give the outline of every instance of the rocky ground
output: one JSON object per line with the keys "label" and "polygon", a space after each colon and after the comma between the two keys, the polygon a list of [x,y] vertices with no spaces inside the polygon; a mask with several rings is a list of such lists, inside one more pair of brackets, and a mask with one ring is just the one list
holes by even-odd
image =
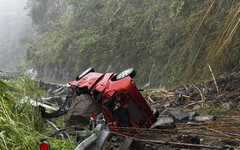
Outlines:
{"label": "rocky ground", "polygon": [[[179,149],[182,147],[189,149],[240,149],[240,76],[240,72],[233,72],[235,73],[223,75],[214,82],[214,80],[210,80],[200,84],[185,85],[172,92],[163,89],[159,90],[147,90],[142,93],[151,106],[156,108],[160,111],[159,121],[153,127],[164,131],[157,133],[154,131],[150,131],[157,135],[152,144],[161,149]],[[166,145],[171,145],[167,147],[163,147]],[[160,143],[161,137],[163,139]],[[170,130],[165,131],[166,129]]]}

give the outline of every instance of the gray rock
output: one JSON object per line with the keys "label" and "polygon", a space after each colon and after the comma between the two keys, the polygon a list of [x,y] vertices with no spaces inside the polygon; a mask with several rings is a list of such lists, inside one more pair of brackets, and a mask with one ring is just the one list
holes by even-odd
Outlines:
{"label": "gray rock", "polygon": [[188,121],[193,121],[193,118],[198,114],[195,112],[189,112],[188,115]]}
{"label": "gray rock", "polygon": [[230,101],[230,102],[223,103],[222,107],[223,105],[223,109],[224,108],[228,110],[231,110],[233,108],[234,104]]}
{"label": "gray rock", "polygon": [[131,145],[133,141],[133,138],[131,137],[129,137],[125,139],[124,142],[120,145],[119,150],[125,150],[129,149],[129,148]]}
{"label": "gray rock", "polygon": [[164,129],[171,129],[176,127],[175,123],[172,117],[168,117],[170,118],[161,118],[151,126],[151,128]]}
{"label": "gray rock", "polygon": [[210,115],[207,115],[203,116],[198,116],[194,117],[194,121],[199,122],[208,122],[215,121],[216,120],[216,116]]}
{"label": "gray rock", "polygon": [[101,108],[99,104],[98,104],[93,100],[92,100],[91,96],[84,94],[82,94],[82,95],[78,97],[73,101],[69,110],[67,114],[66,121],[68,126],[69,125],[75,125],[79,124],[84,125],[88,125],[91,117],[93,113],[96,113],[97,115],[101,113]]}
{"label": "gray rock", "polygon": [[185,143],[200,144],[200,137],[199,139],[198,135],[194,134],[190,134],[186,135],[182,135],[178,138],[181,142]]}
{"label": "gray rock", "polygon": [[187,113],[182,111],[183,110],[173,110],[171,111],[170,112],[170,113],[173,118],[176,122],[186,122],[188,117],[188,114]]}
{"label": "gray rock", "polygon": [[171,105],[169,101],[167,101],[164,105],[165,108],[168,107],[172,106]]}
{"label": "gray rock", "polygon": [[197,104],[198,105],[194,105],[193,110],[197,110],[201,108],[201,106]]}
{"label": "gray rock", "polygon": [[220,144],[220,146],[219,150],[234,150],[234,148],[228,145]]}
{"label": "gray rock", "polygon": [[116,142],[118,139],[118,137],[116,136],[112,136],[111,140],[114,142]]}
{"label": "gray rock", "polygon": [[227,139],[220,142],[224,145],[236,146],[240,146],[240,143],[239,143],[236,141],[229,139]]}

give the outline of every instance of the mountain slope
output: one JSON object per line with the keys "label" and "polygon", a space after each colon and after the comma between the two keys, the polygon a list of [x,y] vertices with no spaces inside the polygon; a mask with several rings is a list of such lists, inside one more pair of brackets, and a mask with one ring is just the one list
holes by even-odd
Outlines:
{"label": "mountain slope", "polygon": [[79,1],[75,0],[64,1],[36,0],[30,0],[28,7],[32,18],[34,22],[38,27],[37,34],[34,41],[28,49],[26,55],[26,61],[30,62],[38,71],[40,77],[48,77],[71,80],[85,69],[91,66],[100,72],[113,72],[117,73],[129,67],[134,67],[137,71],[136,82],[140,85],[148,85],[152,87],[167,86],[173,86],[190,82],[194,82],[211,77],[211,73],[208,69],[208,65],[212,66],[216,76],[226,72],[239,70],[239,61],[240,53],[239,46],[240,42],[239,35],[239,14],[240,2],[235,0],[206,1],[198,0],[152,0],[148,1],[142,0],[125,1],[115,0],[83,0]]}

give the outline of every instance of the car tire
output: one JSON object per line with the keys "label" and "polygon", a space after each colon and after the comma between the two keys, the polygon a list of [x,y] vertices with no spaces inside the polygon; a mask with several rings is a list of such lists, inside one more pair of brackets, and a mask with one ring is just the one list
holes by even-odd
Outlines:
{"label": "car tire", "polygon": [[87,69],[83,72],[83,73],[76,77],[76,81],[78,81],[83,77],[89,73],[91,72],[95,72],[93,68],[91,67]]}
{"label": "car tire", "polygon": [[131,76],[129,77],[134,78],[136,74],[135,70],[132,68],[130,68],[122,72],[116,76],[116,81],[120,80],[127,77],[127,76]]}

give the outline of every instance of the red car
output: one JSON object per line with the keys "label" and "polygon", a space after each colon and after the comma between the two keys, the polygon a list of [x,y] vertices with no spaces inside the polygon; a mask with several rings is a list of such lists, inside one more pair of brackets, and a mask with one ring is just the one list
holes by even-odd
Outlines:
{"label": "red car", "polygon": [[107,73],[98,73],[94,72],[93,68],[89,68],[76,78],[76,81],[69,82],[69,91],[77,92],[77,95],[83,94],[91,94],[94,100],[101,105],[104,118],[108,121],[109,125],[123,127],[150,127],[154,123],[155,123],[157,119],[158,113],[157,111],[152,111],[138,89],[132,78],[136,75],[135,70],[131,68],[126,70],[119,74]]}
{"label": "red car", "polygon": [[[90,94],[95,101],[102,107],[102,112],[104,116],[104,119],[108,121],[109,126],[128,127],[138,127],[142,128],[149,127],[157,121],[158,113],[157,109],[151,110],[147,103],[136,86],[132,78],[136,75],[135,70],[131,68],[126,70],[119,74],[107,73],[96,73],[93,68],[89,68],[76,78],[76,81],[68,82],[68,90],[71,95],[77,94],[78,96],[82,94]],[[57,111],[50,115],[45,113],[45,117],[49,117],[58,116],[67,112],[69,107],[68,98],[64,105]]]}

